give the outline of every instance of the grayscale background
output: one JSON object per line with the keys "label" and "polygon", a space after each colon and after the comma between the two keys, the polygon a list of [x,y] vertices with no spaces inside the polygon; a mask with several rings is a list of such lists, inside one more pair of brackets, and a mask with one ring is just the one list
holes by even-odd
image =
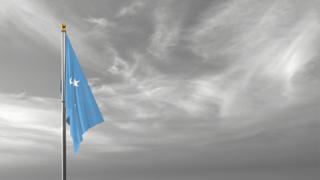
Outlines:
{"label": "grayscale background", "polygon": [[69,36],[104,116],[105,122],[90,130],[85,136],[78,156],[74,156],[68,131],[68,179],[73,180],[315,180],[320,178],[320,157],[320,0],[138,0],[0,0],[0,180],[60,180],[61,158],[61,133],[60,74],[60,23],[66,22]]}

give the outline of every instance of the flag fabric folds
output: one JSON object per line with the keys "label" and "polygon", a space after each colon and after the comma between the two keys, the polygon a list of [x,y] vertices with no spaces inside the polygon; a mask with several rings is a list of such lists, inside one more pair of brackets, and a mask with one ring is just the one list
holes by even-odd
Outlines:
{"label": "flag fabric folds", "polygon": [[78,59],[73,49],[70,40],[66,34],[65,49],[66,54],[65,61],[65,98],[66,116],[66,120],[70,127],[71,135],[73,142],[74,149],[74,153],[77,154],[81,143],[83,139],[82,136],[87,130],[104,121],[101,113],[99,109],[89,86],[84,74],[78,61]]}

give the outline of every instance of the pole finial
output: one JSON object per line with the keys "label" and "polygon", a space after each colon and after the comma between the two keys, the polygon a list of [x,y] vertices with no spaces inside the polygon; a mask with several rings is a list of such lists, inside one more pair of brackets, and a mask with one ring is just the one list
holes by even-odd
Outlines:
{"label": "pole finial", "polygon": [[61,26],[61,32],[66,32],[66,24],[62,23]]}

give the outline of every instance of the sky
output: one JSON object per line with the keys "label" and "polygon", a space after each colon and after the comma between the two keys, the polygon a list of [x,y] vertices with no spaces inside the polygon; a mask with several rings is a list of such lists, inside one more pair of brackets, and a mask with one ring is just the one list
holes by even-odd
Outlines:
{"label": "sky", "polygon": [[53,180],[61,177],[61,112],[60,89],[61,23],[67,23],[67,32],[105,119],[104,123],[97,126],[86,133],[78,155],[74,156],[69,132],[67,137],[68,179],[85,180],[183,180],[265,180],[302,180],[314,180],[320,177],[320,125],[320,0],[314,0],[196,0],[93,0],[89,1],[81,0],[0,0],[0,179],[13,180]]}

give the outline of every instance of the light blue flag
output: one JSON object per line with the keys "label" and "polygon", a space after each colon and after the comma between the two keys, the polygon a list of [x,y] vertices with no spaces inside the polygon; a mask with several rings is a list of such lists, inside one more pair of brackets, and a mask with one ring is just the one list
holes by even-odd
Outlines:
{"label": "light blue flag", "polygon": [[69,124],[73,141],[74,149],[75,154],[77,154],[80,146],[81,141],[83,140],[82,135],[89,129],[97,124],[103,122],[103,118],[92,93],[87,81],[82,70],[77,57],[72,47],[68,36],[66,36],[66,49],[65,47],[66,54],[66,58],[65,95],[66,115],[67,123]]}

